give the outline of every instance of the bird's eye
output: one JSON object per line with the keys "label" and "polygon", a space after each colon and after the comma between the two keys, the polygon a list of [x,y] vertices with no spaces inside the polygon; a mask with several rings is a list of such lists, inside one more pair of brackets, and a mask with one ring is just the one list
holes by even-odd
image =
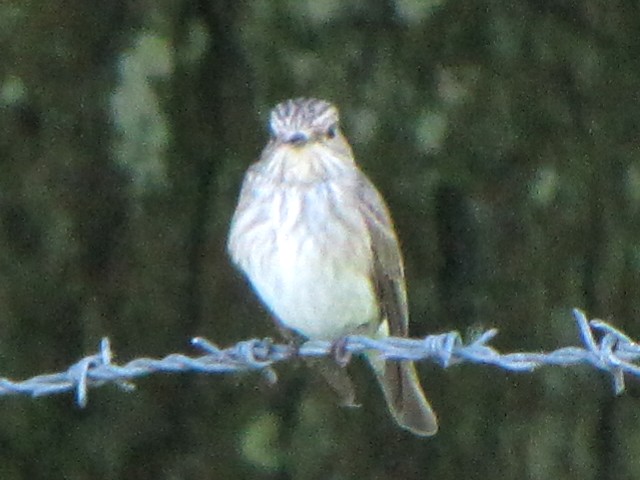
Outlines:
{"label": "bird's eye", "polygon": [[326,133],[327,138],[332,139],[336,136],[337,132],[337,126],[336,124],[332,124],[328,129]]}

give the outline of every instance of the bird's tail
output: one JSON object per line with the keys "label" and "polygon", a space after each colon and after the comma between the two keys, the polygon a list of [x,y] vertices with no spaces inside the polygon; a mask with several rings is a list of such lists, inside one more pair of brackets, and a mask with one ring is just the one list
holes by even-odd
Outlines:
{"label": "bird's tail", "polygon": [[376,353],[369,353],[367,357],[381,386],[389,410],[398,424],[403,428],[419,436],[432,436],[437,432],[438,428],[437,418],[423,392],[413,362],[399,361],[386,361]]}

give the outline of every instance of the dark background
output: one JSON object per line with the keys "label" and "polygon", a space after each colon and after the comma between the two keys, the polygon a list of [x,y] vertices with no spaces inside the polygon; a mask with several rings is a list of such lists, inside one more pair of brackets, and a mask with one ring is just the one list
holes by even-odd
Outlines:
{"label": "dark background", "polygon": [[[217,1],[155,0],[89,2],[85,0],[4,0],[0,5],[0,375],[16,379],[62,369],[97,348],[101,336],[109,336],[119,361],[191,351],[188,339],[201,334],[222,345],[275,333],[269,317],[227,259],[224,242],[243,172],[265,145],[268,110],[284,98],[305,95],[329,99],[341,107],[344,128],[360,163],[388,200],[403,244],[407,267],[413,337],[457,329],[466,335],[494,326],[501,331],[495,345],[504,351],[547,350],[580,342],[569,309],[579,306],[639,338],[640,263],[638,211],[640,207],[640,6],[634,1],[363,0]],[[384,479],[639,479],[638,388],[631,379],[627,394],[615,399],[608,377],[587,368],[548,368],[532,374],[510,374],[494,368],[469,365],[443,371],[432,365],[420,365],[421,376],[442,424],[437,437],[419,440],[392,424],[370,373],[354,364],[362,409],[342,410],[323,383],[301,364],[278,366],[280,381],[270,388],[258,374],[232,376],[158,375],[137,382],[138,389],[129,395],[112,386],[91,391],[87,409],[76,408],[72,397],[0,397],[0,479]]]}

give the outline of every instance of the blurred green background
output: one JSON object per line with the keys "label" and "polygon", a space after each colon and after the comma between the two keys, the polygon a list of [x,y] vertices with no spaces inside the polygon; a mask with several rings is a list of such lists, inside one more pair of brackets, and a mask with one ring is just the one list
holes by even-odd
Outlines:
{"label": "blurred green background", "polygon": [[[87,0],[3,0],[0,4],[0,375],[15,379],[58,370],[95,351],[102,336],[110,336],[118,361],[190,351],[189,338],[199,334],[225,346],[247,338],[277,335],[269,317],[227,258],[224,242],[243,173],[265,144],[267,112],[277,101],[296,96],[324,97],[340,106],[344,130],[361,165],[388,200],[402,241],[407,268],[413,337],[457,329],[467,335],[493,326],[501,330],[495,345],[505,351],[552,349],[580,342],[569,309],[579,306],[639,338],[640,236],[640,5],[634,1],[291,0],[287,1]],[[441,432],[431,439],[417,439],[392,424],[370,372],[353,364],[362,409],[343,410],[319,378],[299,363],[278,366],[280,381],[271,387],[257,374],[232,376],[158,375],[137,382],[138,389],[129,395],[112,386],[91,391],[87,409],[77,408],[71,395],[41,398],[0,397],[0,479],[427,479],[640,479],[638,388],[633,379],[625,396],[614,398],[609,378],[588,368],[550,368],[531,374],[510,374],[490,367],[464,366],[444,371],[432,365],[420,364],[422,380],[441,421]]]}

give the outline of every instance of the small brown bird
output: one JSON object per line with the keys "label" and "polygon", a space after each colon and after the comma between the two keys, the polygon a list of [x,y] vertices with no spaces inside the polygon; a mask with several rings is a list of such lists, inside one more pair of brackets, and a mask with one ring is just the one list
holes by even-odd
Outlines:
{"label": "small brown bird", "polygon": [[[331,103],[316,99],[298,98],[281,103],[272,110],[270,118],[271,139],[257,162],[247,171],[229,233],[228,248],[233,261],[244,273],[283,329],[309,339],[337,341],[350,334],[406,337],[408,333],[408,310],[402,258],[397,237],[385,202],[371,182],[357,167],[349,144],[340,131],[338,111]],[[417,435],[434,435],[438,429],[436,417],[424,395],[412,362],[386,361],[374,352],[366,355],[377,376],[390,411],[399,425]]]}

